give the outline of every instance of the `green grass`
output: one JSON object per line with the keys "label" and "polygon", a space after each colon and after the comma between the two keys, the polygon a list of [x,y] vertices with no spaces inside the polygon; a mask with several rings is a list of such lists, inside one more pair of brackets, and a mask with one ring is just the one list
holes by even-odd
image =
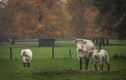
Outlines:
{"label": "green grass", "polygon": [[[111,71],[109,72],[103,71],[105,72],[94,72],[94,67],[92,61],[90,61],[89,67],[89,71],[80,71],[79,68],[79,63],[77,59],[76,58],[76,49],[73,43],[69,41],[59,41],[57,42],[57,46],[55,49],[55,59],[52,59],[51,55],[51,48],[47,47],[34,47],[36,46],[31,47],[29,43],[29,46],[22,46],[14,45],[13,48],[13,58],[12,62],[10,59],[9,52],[9,46],[11,45],[5,44],[0,45],[0,80],[126,80],[126,76],[125,78],[126,72],[126,59],[113,59],[112,56],[116,54],[122,54],[126,56],[126,45],[115,45],[103,46],[102,48],[106,49],[109,53],[111,60],[110,58],[111,66]],[[30,48],[33,52],[33,59],[32,64],[30,68],[24,68],[22,65],[20,56],[20,52],[22,48]],[[72,59],[70,59],[69,54],[69,49],[71,49],[72,53]],[[120,42],[115,41],[117,43],[123,44]],[[60,47],[63,46],[65,47]],[[113,42],[114,44],[114,40]],[[124,41],[123,43],[125,43]]]}
{"label": "green grass", "polygon": [[[1,60],[0,66],[1,64],[0,73],[1,74],[0,76],[1,80],[97,80],[95,79],[100,80],[124,80],[126,79],[125,74],[126,72],[125,67],[126,63],[125,59],[117,60],[111,60],[111,67],[112,71],[108,72],[95,72],[91,71],[87,72],[81,71],[77,68],[79,67],[78,64],[77,60],[73,59],[53,59],[55,60],[49,59],[33,59],[33,60],[31,68],[23,68],[21,64],[20,60],[13,60],[12,62],[8,60]],[[91,64],[90,67],[91,70],[93,68]]]}

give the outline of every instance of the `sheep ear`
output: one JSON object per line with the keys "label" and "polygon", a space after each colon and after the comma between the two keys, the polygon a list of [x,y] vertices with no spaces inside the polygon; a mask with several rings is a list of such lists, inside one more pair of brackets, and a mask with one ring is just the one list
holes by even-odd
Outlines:
{"label": "sheep ear", "polygon": [[73,40],[74,43],[77,43],[77,40]]}
{"label": "sheep ear", "polygon": [[78,41],[78,39],[73,40],[74,43],[77,43]]}
{"label": "sheep ear", "polygon": [[25,52],[24,50],[23,54],[27,53]]}

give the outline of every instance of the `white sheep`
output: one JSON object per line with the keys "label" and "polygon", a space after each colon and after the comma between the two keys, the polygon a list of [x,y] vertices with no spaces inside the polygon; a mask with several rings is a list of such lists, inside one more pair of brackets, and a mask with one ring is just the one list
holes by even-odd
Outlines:
{"label": "white sheep", "polygon": [[110,70],[109,65],[109,59],[108,52],[107,51],[103,49],[99,50],[95,49],[97,50],[94,50],[94,52],[92,56],[94,64],[95,64],[95,70],[97,70],[97,66],[99,66],[99,70],[101,70],[102,72],[103,68],[103,64],[106,63],[107,65],[107,70],[109,71]]}
{"label": "white sheep", "polygon": [[77,39],[75,40],[74,41],[75,45],[76,43],[77,48],[76,48],[78,60],[80,61],[80,69],[82,69],[82,59],[86,60],[85,61],[85,70],[89,70],[88,69],[89,58],[92,56],[94,49],[96,49],[94,44],[91,40],[83,39]]}
{"label": "white sheep", "polygon": [[22,49],[21,52],[22,61],[25,68],[26,66],[30,67],[31,62],[32,58],[32,51],[29,49]]}

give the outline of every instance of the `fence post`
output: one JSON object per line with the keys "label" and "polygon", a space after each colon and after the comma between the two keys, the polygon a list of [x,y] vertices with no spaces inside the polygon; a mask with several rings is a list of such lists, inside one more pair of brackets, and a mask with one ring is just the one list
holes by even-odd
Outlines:
{"label": "fence post", "polygon": [[106,38],[106,45],[109,45],[109,38]]}
{"label": "fence post", "polygon": [[52,59],[54,59],[54,54],[55,56],[54,51],[54,46],[52,46]]}
{"label": "fence post", "polygon": [[99,50],[101,50],[102,42],[102,38],[99,38]]}
{"label": "fence post", "polygon": [[12,61],[12,47],[10,47],[10,58]]}
{"label": "fence post", "polygon": [[70,58],[72,58],[71,51],[69,48],[69,52]]}

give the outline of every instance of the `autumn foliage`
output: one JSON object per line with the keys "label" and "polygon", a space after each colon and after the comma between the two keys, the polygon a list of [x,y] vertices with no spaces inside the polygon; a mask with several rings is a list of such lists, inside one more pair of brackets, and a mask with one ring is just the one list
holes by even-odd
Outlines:
{"label": "autumn foliage", "polygon": [[[73,38],[80,37],[80,38],[84,37],[88,38],[99,37],[104,37],[117,36],[118,34],[119,33],[115,30],[111,31],[111,29],[116,28],[117,28],[117,25],[121,23],[121,19],[123,20],[124,17],[125,20],[125,14],[123,14],[123,17],[121,15],[120,19],[120,23],[119,20],[117,20],[111,25],[105,25],[108,23],[97,24],[101,21],[98,22],[98,20],[102,19],[103,15],[101,14],[102,10],[100,9],[90,1],[88,0],[8,0],[8,3],[6,7],[4,8],[0,8],[0,36],[3,37],[3,36],[9,38]],[[126,34],[125,31],[121,34]]]}

